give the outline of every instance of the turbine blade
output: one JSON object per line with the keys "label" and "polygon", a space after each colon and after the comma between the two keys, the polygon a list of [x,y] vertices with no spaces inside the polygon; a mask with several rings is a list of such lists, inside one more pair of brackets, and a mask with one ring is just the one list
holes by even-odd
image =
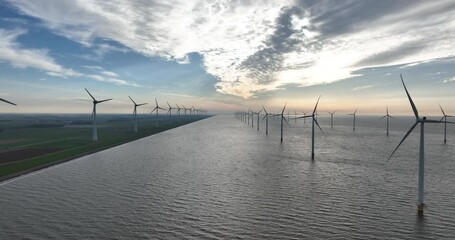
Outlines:
{"label": "turbine blade", "polygon": [[322,133],[323,131],[321,127],[315,118],[312,119],[314,120],[316,124],[319,128],[321,131]]}
{"label": "turbine blade", "polygon": [[419,118],[418,112],[416,107],[406,87],[403,79],[401,73],[400,76],[402,83],[404,87],[409,100],[412,107],[414,113],[417,119]]}
{"label": "turbine blade", "polygon": [[148,104],[149,103],[140,103],[142,104],[138,104],[135,106],[140,106]]}
{"label": "turbine blade", "polygon": [[284,113],[287,103],[288,102],[286,102],[283,108],[281,115]]}
{"label": "turbine blade", "polygon": [[130,99],[134,104],[135,105],[137,105],[135,101],[129,96],[128,96]]}
{"label": "turbine blade", "polygon": [[441,110],[443,114],[443,116],[447,116],[446,115],[443,109],[439,103],[439,105]]}
{"label": "turbine blade", "polygon": [[386,115],[389,115],[388,108],[388,104],[386,107]]}
{"label": "turbine blade", "polygon": [[96,100],[89,91],[85,88],[85,89],[90,96],[95,102]]}
{"label": "turbine blade", "polygon": [[263,105],[262,104],[263,109],[266,114],[268,114],[268,113]]}
{"label": "turbine blade", "polygon": [[320,95],[316,103],[315,107],[313,111],[313,115],[314,115],[317,109],[318,104],[321,97]]}
{"label": "turbine blade", "polygon": [[264,115],[264,116],[261,121],[262,122],[267,116],[268,118],[268,114]]}
{"label": "turbine blade", "polygon": [[113,100],[111,97],[110,99],[106,99],[96,102],[99,103],[100,103],[108,101]]}
{"label": "turbine blade", "polygon": [[398,149],[400,146],[405,140],[414,129],[417,125],[420,122],[416,122],[416,124],[415,122],[413,126],[412,124],[412,126],[405,135],[398,145],[394,150],[390,156],[388,157],[387,161],[391,159],[391,158]]}
{"label": "turbine blade", "polygon": [[285,117],[281,115],[281,116],[288,125],[289,125],[289,124]]}
{"label": "turbine blade", "polygon": [[16,106],[18,106],[16,104],[6,100],[2,98],[0,98],[0,101],[2,101],[9,104]]}
{"label": "turbine blade", "polygon": [[425,123],[444,123],[455,124],[455,122],[444,121],[430,120],[424,120]]}
{"label": "turbine blade", "polygon": [[167,103],[169,107],[169,109],[173,109],[172,108],[168,101],[167,102]]}
{"label": "turbine blade", "polygon": [[357,107],[353,115],[355,115],[358,109]]}
{"label": "turbine blade", "polygon": [[386,115],[382,117],[378,120],[381,120],[385,118],[386,117],[388,116]]}

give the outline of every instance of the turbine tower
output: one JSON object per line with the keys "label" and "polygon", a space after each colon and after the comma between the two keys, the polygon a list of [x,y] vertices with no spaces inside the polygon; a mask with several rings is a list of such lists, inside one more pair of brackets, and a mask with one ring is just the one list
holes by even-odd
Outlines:
{"label": "turbine tower", "polygon": [[315,155],[314,151],[315,141],[315,124],[318,126],[322,133],[322,129],[318,123],[316,117],[317,112],[316,114],[318,104],[321,96],[320,95],[317,101],[314,109],[311,115],[307,115],[299,118],[303,118],[304,119],[310,117],[312,118],[312,147],[311,158],[314,159],[314,155]]}
{"label": "turbine tower", "polygon": [[334,115],[336,111],[332,111],[334,112],[328,112],[331,116],[331,129],[333,129],[333,115]]}
{"label": "turbine tower", "polygon": [[443,114],[443,116],[440,121],[444,120],[444,143],[447,143],[447,118],[450,117],[455,117],[455,116],[447,115],[445,113],[442,107],[440,106],[442,105],[439,105],[441,110]]}
{"label": "turbine tower", "polygon": [[386,108],[386,115],[384,115],[384,116],[380,118],[380,120],[384,118],[386,118],[386,134],[388,137],[389,133],[389,118],[395,119],[393,117],[389,115],[388,106]]}
{"label": "turbine tower", "polygon": [[162,110],[166,110],[163,108],[159,107],[158,103],[156,98],[155,97],[156,107],[152,110],[151,114],[152,113],[155,111],[156,111],[156,127],[158,127],[158,117],[159,112],[160,108]]}
{"label": "turbine tower", "polygon": [[128,96],[133,103],[134,104],[134,108],[133,112],[135,124],[134,125],[134,132],[138,132],[137,115],[137,107],[148,104],[146,103],[137,104],[130,96]]}
{"label": "turbine tower", "polygon": [[100,100],[101,101],[96,100],[90,92],[85,88],[85,89],[90,96],[93,100],[93,105],[92,116],[93,126],[92,137],[92,141],[96,141],[98,140],[97,133],[97,129],[96,112],[96,105],[100,103],[112,100],[112,98],[108,99]]}
{"label": "turbine tower", "polygon": [[15,103],[8,101],[2,98],[0,98],[0,101],[2,101],[9,104],[16,106],[17,106]]}
{"label": "turbine tower", "polygon": [[[403,79],[401,73],[400,76],[404,88],[413,111],[416,118],[416,122],[414,123],[408,131],[395,149],[389,157],[388,160],[392,159],[391,158],[405,140],[418,124],[420,123],[420,138],[419,159],[419,163],[418,186],[418,196],[417,211],[422,214],[425,207],[424,200],[424,163],[425,159],[424,148],[424,127],[425,123],[439,123],[443,121],[429,120],[425,117],[420,117],[416,107],[406,87]],[[445,120],[444,123],[448,123]],[[451,123],[453,122],[448,122]]]}
{"label": "turbine tower", "polygon": [[355,111],[353,114],[348,114],[353,116],[353,131],[355,131],[355,125],[356,117],[356,113],[358,109],[357,107]]}

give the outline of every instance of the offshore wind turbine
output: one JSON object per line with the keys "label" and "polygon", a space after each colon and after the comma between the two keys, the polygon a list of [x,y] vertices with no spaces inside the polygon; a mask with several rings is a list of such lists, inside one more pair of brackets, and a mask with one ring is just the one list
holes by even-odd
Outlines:
{"label": "offshore wind turbine", "polygon": [[137,104],[130,96],[128,96],[133,103],[134,104],[134,108],[133,112],[135,124],[134,125],[134,132],[137,132],[138,131],[137,116],[137,107],[148,104],[146,103]]}
{"label": "offshore wind turbine", "polygon": [[2,98],[0,98],[0,101],[2,101],[9,104],[16,106],[17,106],[15,103],[8,101]]}
{"label": "offshore wind turbine", "polygon": [[331,129],[333,129],[333,115],[334,115],[336,111],[332,111],[334,112],[328,112],[331,116]]}
{"label": "offshore wind turbine", "polygon": [[444,143],[447,143],[447,118],[450,117],[455,117],[455,116],[445,114],[445,113],[442,107],[440,106],[442,105],[439,105],[441,110],[443,114],[443,116],[440,121],[444,120]]}
{"label": "offshore wind turbine", "polygon": [[318,126],[321,131],[322,131],[322,129],[318,123],[316,117],[317,112],[316,114],[318,104],[321,96],[320,95],[317,101],[313,111],[311,115],[307,115],[299,118],[303,118],[304,119],[310,117],[312,118],[312,147],[311,158],[314,159],[314,155],[315,137],[315,124]]}
{"label": "offshore wind turbine", "polygon": [[356,117],[356,113],[358,109],[357,107],[355,111],[353,114],[348,114],[353,116],[353,131],[355,131],[355,125]]}
{"label": "offshore wind turbine", "polygon": [[176,107],[178,116],[180,116],[181,111],[182,107],[181,109],[176,103],[177,109]]}
{"label": "offshore wind turbine", "polygon": [[168,103],[170,102],[167,102],[168,108],[169,117],[170,116],[172,116],[172,109],[177,109],[173,107]]}
{"label": "offshore wind turbine", "polygon": [[93,105],[92,116],[93,126],[92,137],[92,141],[96,141],[98,140],[97,135],[97,129],[96,112],[96,105],[100,103],[112,100],[112,98],[108,99],[100,100],[101,101],[96,100],[90,92],[85,88],[86,91],[90,96],[93,100]]}
{"label": "offshore wind turbine", "polygon": [[159,112],[160,108],[162,110],[166,110],[163,108],[159,107],[156,97],[155,99],[156,107],[153,109],[151,113],[154,113],[152,112],[156,111],[156,127],[158,127],[158,117]]}
{"label": "offshore wind turbine", "polygon": [[388,106],[386,108],[386,115],[384,115],[384,116],[380,118],[380,120],[384,118],[386,118],[386,134],[388,137],[389,133],[389,118],[395,119],[393,117],[389,115]]}
{"label": "offshore wind turbine", "polygon": [[271,114],[269,114],[266,110],[264,106],[262,106],[265,113],[264,117],[263,117],[262,121],[263,121],[265,117],[266,121],[266,135],[268,135],[268,120],[269,116],[271,116]]}
{"label": "offshore wind turbine", "polygon": [[[401,73],[400,76],[404,88],[413,111],[416,118],[416,121],[411,127],[408,131],[395,149],[389,157],[388,160],[392,159],[391,158],[405,140],[418,124],[420,123],[420,140],[419,157],[418,190],[418,196],[417,211],[422,214],[425,207],[424,200],[424,164],[425,158],[424,147],[425,149],[424,142],[424,127],[425,123],[439,123],[443,121],[429,120],[425,117],[420,117],[417,109],[406,87],[403,79]],[[444,123],[448,123],[445,120]],[[453,122],[448,122],[451,123]]]}
{"label": "offshore wind turbine", "polygon": [[281,114],[277,114],[276,116],[280,116],[281,120],[281,136],[280,141],[283,142],[283,120],[286,121],[287,125],[288,123],[288,122],[284,116],[284,112],[287,104],[287,102],[286,102],[282,110]]}
{"label": "offshore wind turbine", "polygon": [[257,113],[257,131],[259,131],[259,127],[260,113],[262,112],[262,108],[260,111],[255,113],[256,115]]}

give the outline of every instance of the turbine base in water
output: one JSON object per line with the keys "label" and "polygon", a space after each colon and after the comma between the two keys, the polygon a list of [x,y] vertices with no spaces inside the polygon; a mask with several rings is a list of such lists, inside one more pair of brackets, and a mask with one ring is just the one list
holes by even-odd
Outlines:
{"label": "turbine base in water", "polygon": [[422,213],[425,211],[423,210],[427,208],[427,205],[423,203],[421,204],[416,203],[418,204],[416,204],[417,210],[418,213]]}

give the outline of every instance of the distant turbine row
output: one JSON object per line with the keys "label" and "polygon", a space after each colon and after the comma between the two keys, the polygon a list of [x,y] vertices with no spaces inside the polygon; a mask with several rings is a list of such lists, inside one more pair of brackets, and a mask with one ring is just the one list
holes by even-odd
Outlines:
{"label": "distant turbine row", "polygon": [[[112,100],[112,98],[101,100],[96,100],[94,96],[85,88],[86,91],[93,100],[93,106],[91,118],[93,123],[92,138],[93,142],[98,140],[97,131],[96,108],[96,105],[100,103]],[[185,117],[188,110],[190,111],[190,115],[206,115],[207,111],[203,109],[195,109],[194,106],[190,108],[185,108],[186,107],[181,108],[176,104],[177,108],[173,108],[167,101],[169,108],[167,112],[171,117],[172,113],[172,109],[178,109],[177,112],[180,117],[180,109],[184,109]],[[137,108],[144,105],[149,103],[142,103],[138,104],[129,96],[127,97],[133,102],[134,106],[133,112],[134,120],[134,132],[138,132],[137,115]],[[156,107],[150,113],[156,112],[156,127],[158,127],[158,118],[159,110],[167,110],[159,106],[157,99],[155,98]]]}

